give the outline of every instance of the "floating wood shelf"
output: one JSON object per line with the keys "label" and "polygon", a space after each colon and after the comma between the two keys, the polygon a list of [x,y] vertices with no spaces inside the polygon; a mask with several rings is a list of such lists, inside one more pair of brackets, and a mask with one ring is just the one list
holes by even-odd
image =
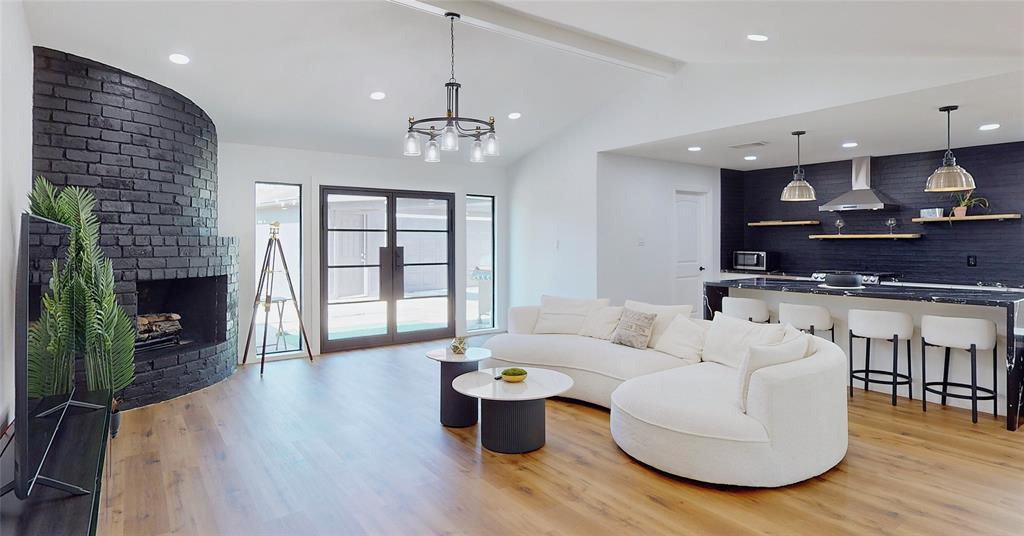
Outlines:
{"label": "floating wood shelf", "polygon": [[764,221],[748,222],[747,227],[759,227],[782,226],[794,226],[817,225],[821,224],[819,220],[768,220]]}
{"label": "floating wood shelf", "polygon": [[1022,217],[1020,213],[1008,213],[1004,214],[969,215],[963,217],[947,216],[942,217],[916,218],[912,218],[911,222],[919,223],[944,222],[975,221],[987,221],[1018,220]]}
{"label": "floating wood shelf", "polygon": [[827,235],[821,234],[815,234],[809,235],[808,239],[918,239],[923,235],[916,233],[885,233],[883,234],[831,234]]}

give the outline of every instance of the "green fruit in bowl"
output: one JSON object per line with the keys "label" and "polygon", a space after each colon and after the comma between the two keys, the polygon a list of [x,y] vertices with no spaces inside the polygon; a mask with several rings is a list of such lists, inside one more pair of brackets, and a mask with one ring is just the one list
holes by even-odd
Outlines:
{"label": "green fruit in bowl", "polygon": [[520,382],[526,379],[527,375],[527,371],[521,368],[508,368],[501,371],[501,376],[504,381],[512,383]]}

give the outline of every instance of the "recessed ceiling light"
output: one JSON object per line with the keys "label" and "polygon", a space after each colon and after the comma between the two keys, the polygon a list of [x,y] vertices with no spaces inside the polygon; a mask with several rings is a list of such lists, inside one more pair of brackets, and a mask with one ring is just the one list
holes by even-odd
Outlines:
{"label": "recessed ceiling light", "polygon": [[702,150],[703,149],[699,146],[691,146],[687,148],[688,151],[693,152],[698,152]]}
{"label": "recessed ceiling light", "polygon": [[757,160],[757,156],[751,155],[746,155],[748,156],[744,156],[744,160],[751,161]]}
{"label": "recessed ceiling light", "polygon": [[748,34],[746,37],[748,40],[758,42],[763,42],[768,40],[768,37],[766,35],[758,34]]}
{"label": "recessed ceiling light", "polygon": [[190,62],[190,58],[183,54],[178,53],[174,53],[169,55],[168,59],[173,63],[181,65],[187,64]]}
{"label": "recessed ceiling light", "polygon": [[979,130],[983,131],[987,131],[994,130],[1000,128],[1001,125],[997,123],[992,123],[988,124],[984,124],[978,127]]}
{"label": "recessed ceiling light", "polygon": [[387,96],[385,92],[379,91],[375,91],[371,93],[370,93],[369,97],[373,100],[384,100]]}
{"label": "recessed ceiling light", "polygon": [[856,142],[846,142],[842,143],[842,148],[853,148],[858,146],[859,144]]}
{"label": "recessed ceiling light", "polygon": [[515,120],[521,118],[522,114],[518,112],[510,112],[507,117],[512,120]]}

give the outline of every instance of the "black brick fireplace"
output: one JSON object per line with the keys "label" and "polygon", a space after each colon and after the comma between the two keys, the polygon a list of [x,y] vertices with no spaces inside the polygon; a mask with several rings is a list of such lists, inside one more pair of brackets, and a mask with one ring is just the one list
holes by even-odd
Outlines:
{"label": "black brick fireplace", "polygon": [[114,265],[118,299],[129,314],[174,313],[181,315],[181,344],[136,351],[136,381],[123,392],[124,407],[135,407],[176,397],[219,381],[234,372],[237,353],[237,245],[234,239],[217,236],[217,129],[207,114],[189,99],[168,88],[107,65],[51,49],[35,47],[33,171],[58,185],[74,185],[89,189],[97,198],[96,212],[101,222],[101,246]]}

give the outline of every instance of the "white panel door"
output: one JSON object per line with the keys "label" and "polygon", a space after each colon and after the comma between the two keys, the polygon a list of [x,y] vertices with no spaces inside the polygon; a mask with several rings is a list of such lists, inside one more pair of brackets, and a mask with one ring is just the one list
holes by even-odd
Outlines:
{"label": "white panel door", "polygon": [[673,304],[691,304],[699,317],[703,302],[703,276],[710,263],[708,248],[711,239],[707,234],[710,228],[707,218],[707,195],[703,193],[676,192],[674,203],[674,273],[672,293]]}

